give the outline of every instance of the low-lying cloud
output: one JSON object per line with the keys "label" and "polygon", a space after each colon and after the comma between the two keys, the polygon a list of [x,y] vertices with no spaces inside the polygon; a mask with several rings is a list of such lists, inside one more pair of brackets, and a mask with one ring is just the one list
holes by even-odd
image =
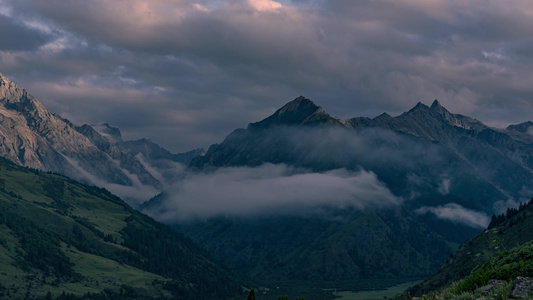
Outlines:
{"label": "low-lying cloud", "polygon": [[90,173],[84,169],[79,161],[66,155],[62,155],[69,164],[78,172],[77,177],[78,180],[104,188],[108,190],[112,193],[119,196],[129,204],[133,206],[137,206],[161,192],[153,186],[142,184],[137,175],[132,174],[123,168],[122,172],[131,180],[132,184],[128,186],[115,183],[111,183]]}
{"label": "low-lying cloud", "polygon": [[453,203],[449,203],[444,205],[435,207],[426,207],[428,206],[421,207],[415,211],[418,214],[423,214],[430,213],[434,214],[437,218],[442,219],[476,228],[486,228],[490,222],[490,218],[486,214],[465,208],[459,204]]}
{"label": "low-lying cloud", "polygon": [[167,192],[168,196],[161,205],[154,209],[149,209],[145,212],[162,221],[167,222],[183,221],[198,218],[203,219],[216,216],[247,216],[259,214],[297,214],[302,209],[317,208],[328,206],[343,208],[351,207],[362,210],[368,207],[383,207],[400,205],[401,199],[392,194],[384,184],[380,182],[374,173],[362,170],[355,172],[339,169],[321,173],[299,173],[296,169],[283,165],[265,164],[258,167],[237,167],[223,168],[211,173],[199,173],[193,174],[180,181]]}

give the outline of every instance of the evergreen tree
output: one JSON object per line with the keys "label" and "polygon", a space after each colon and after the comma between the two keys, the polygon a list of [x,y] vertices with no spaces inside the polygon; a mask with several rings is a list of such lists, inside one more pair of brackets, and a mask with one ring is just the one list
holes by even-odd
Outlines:
{"label": "evergreen tree", "polygon": [[248,295],[247,300],[253,300],[257,299],[255,297],[255,293],[254,289],[251,289]]}

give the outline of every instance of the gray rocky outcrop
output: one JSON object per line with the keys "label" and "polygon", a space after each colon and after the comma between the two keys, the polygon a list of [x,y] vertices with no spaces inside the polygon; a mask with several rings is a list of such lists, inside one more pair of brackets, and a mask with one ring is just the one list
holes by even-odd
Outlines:
{"label": "gray rocky outcrop", "polygon": [[492,279],[488,281],[487,285],[484,286],[480,288],[480,291],[484,293],[488,293],[501,287],[504,285],[505,285],[506,281],[502,280],[498,280]]}
{"label": "gray rocky outcrop", "polygon": [[511,297],[514,298],[526,298],[530,297],[533,293],[533,278],[527,277],[517,277],[517,278],[513,280],[511,293]]}

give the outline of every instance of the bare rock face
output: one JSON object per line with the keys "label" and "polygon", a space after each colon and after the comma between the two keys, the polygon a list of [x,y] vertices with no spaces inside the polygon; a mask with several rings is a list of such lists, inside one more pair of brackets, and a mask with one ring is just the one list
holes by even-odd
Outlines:
{"label": "bare rock face", "polygon": [[517,277],[514,281],[513,279],[513,284],[511,292],[511,297],[514,298],[529,298],[533,293],[533,278],[527,277]]}
{"label": "bare rock face", "polygon": [[[24,89],[0,74],[0,155],[20,165],[47,171],[57,172],[80,181],[108,188],[114,187],[110,190],[127,199],[132,196],[137,196],[130,191],[142,189],[150,193],[137,193],[140,199],[132,199],[137,202],[146,200],[159,192],[165,179],[152,164],[149,158],[145,158],[141,153],[130,151],[125,147],[120,147],[123,142],[119,130],[106,124],[96,128],[86,125],[77,127],[68,121],[50,112],[38,101]],[[128,189],[129,193],[120,193]],[[162,165],[160,158],[157,163]]]}
{"label": "bare rock face", "polygon": [[95,150],[89,141],[77,132],[66,122],[50,113],[34,98],[18,85],[4,77],[0,77],[0,129],[1,155],[21,165],[44,170],[60,172],[68,163],[64,157],[68,157],[83,150],[85,152],[91,152]]}

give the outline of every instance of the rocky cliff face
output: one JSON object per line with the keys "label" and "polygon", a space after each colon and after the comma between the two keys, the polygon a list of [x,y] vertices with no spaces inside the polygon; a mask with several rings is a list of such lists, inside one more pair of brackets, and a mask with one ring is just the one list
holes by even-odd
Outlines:
{"label": "rocky cliff face", "polygon": [[[171,162],[188,163],[187,158],[183,161],[177,156],[146,140],[131,142],[123,142],[119,130],[106,124],[94,127],[87,125],[77,127],[68,121],[50,112],[22,87],[0,75],[0,155],[20,165],[47,171],[57,172],[81,181],[109,188],[119,195],[136,202],[145,200],[157,193],[164,186],[164,182],[173,175],[167,170],[159,172],[157,167],[164,160]],[[151,156],[141,150],[139,145],[148,145],[153,150],[163,152],[167,155]],[[129,188],[146,191],[146,194],[138,193],[138,200]]]}

